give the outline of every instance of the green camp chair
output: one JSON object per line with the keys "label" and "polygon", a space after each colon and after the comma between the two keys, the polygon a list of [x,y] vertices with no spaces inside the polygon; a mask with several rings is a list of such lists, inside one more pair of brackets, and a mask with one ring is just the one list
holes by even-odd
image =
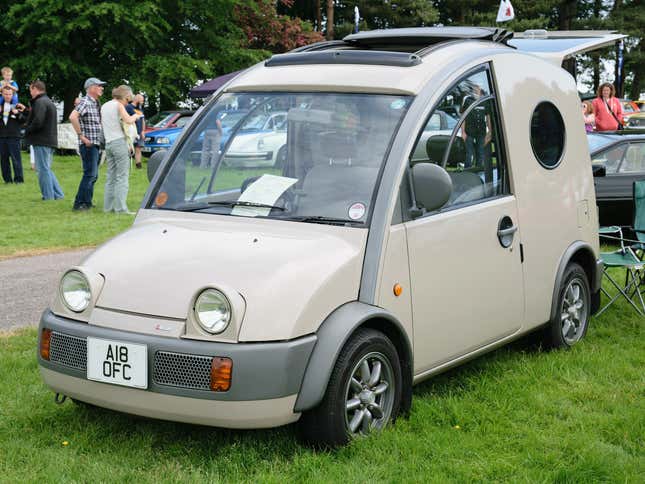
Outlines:
{"label": "green camp chair", "polygon": [[[611,227],[601,227],[599,231],[600,237],[606,237],[614,240],[620,240],[620,249],[614,252],[601,252],[600,257],[604,264],[603,275],[619,292],[613,296],[601,286],[601,292],[611,299],[605,305],[597,314],[599,316],[620,297],[624,297],[640,316],[645,315],[645,303],[639,288],[643,281],[643,268],[644,262],[640,260],[632,247],[625,247],[622,228],[617,226]],[[624,286],[621,286],[609,273],[609,268],[624,268],[626,273]],[[640,309],[634,300],[634,296],[637,296],[640,303]]]}
{"label": "green camp chair", "polygon": [[634,213],[633,230],[639,243],[632,245],[632,249],[639,255],[641,260],[644,258],[645,254],[645,180],[642,180],[633,182],[633,195]]}

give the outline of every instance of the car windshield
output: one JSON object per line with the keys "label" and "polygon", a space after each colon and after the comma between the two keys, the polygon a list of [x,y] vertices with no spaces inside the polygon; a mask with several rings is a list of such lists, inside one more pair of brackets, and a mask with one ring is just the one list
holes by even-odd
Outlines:
{"label": "car windshield", "polygon": [[[152,209],[187,211],[246,217],[261,217],[304,222],[362,226],[367,222],[379,174],[393,137],[410,103],[410,97],[394,95],[313,93],[229,93],[221,96],[184,135],[153,194],[148,205]],[[230,106],[240,107],[231,111]]]}
{"label": "car windshield", "polygon": [[149,124],[157,128],[162,128],[166,126],[173,117],[174,113],[164,112],[160,112],[155,115],[149,119]]}

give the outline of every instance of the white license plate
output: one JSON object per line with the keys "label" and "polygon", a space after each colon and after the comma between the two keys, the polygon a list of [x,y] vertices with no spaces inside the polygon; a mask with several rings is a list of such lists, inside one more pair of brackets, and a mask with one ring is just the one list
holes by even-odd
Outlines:
{"label": "white license plate", "polygon": [[87,341],[87,378],[91,380],[120,385],[147,389],[147,368],[148,362],[146,345],[135,344],[89,337]]}
{"label": "white license plate", "polygon": [[142,152],[146,152],[147,153],[152,151],[153,150],[149,147],[144,146],[143,148],[142,146]]}

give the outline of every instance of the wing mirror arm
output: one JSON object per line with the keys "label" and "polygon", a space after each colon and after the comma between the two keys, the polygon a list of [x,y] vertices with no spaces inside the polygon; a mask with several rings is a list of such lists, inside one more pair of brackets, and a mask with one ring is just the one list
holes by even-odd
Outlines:
{"label": "wing mirror arm", "polygon": [[423,214],[423,210],[417,206],[416,202],[416,198],[414,190],[414,184],[412,176],[412,170],[408,168],[407,173],[407,177],[409,189],[410,197],[410,205],[408,209],[408,213],[412,219],[419,217]]}

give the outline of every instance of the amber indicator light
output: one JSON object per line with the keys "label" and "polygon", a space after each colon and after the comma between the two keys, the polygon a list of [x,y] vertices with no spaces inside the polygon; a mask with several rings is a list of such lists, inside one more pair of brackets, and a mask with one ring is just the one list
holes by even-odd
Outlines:
{"label": "amber indicator light", "polygon": [[160,206],[164,206],[167,202],[168,200],[168,194],[165,192],[161,192],[156,196],[155,200],[155,204],[160,207]]}
{"label": "amber indicator light", "polygon": [[42,359],[50,361],[50,351],[51,335],[52,331],[48,328],[43,329],[41,334],[40,349],[40,355]]}
{"label": "amber indicator light", "polygon": [[393,288],[393,291],[394,295],[398,297],[399,296],[402,294],[403,290],[402,286],[400,284],[396,283]]}
{"label": "amber indicator light", "polygon": [[211,372],[210,387],[212,391],[219,392],[225,392],[230,389],[233,364],[231,358],[216,357],[212,359]]}

